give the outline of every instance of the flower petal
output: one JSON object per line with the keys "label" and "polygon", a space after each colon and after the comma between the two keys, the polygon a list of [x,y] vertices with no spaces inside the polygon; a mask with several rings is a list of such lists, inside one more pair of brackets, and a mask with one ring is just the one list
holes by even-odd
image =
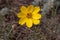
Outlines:
{"label": "flower petal", "polygon": [[33,22],[36,26],[37,25],[40,23],[40,20],[34,19],[33,18]]}
{"label": "flower petal", "polygon": [[30,28],[31,28],[33,24],[32,23],[32,19],[27,19],[26,22],[27,27]]}
{"label": "flower petal", "polygon": [[28,6],[28,12],[31,13],[33,12],[34,8],[34,7],[35,6],[32,5]]}
{"label": "flower petal", "polygon": [[22,6],[20,10],[21,10],[21,12],[26,14],[27,12],[27,8],[24,6]]}
{"label": "flower petal", "polygon": [[33,13],[31,14],[35,14],[39,12],[40,11],[40,7],[35,7]]}
{"label": "flower petal", "polygon": [[26,14],[20,13],[19,13],[18,12],[17,17],[19,18],[23,17],[21,18],[26,17]]}
{"label": "flower petal", "polygon": [[37,14],[39,13],[35,14],[31,17],[34,19],[40,19],[41,18],[41,14]]}
{"label": "flower petal", "polygon": [[21,25],[25,24],[26,20],[26,18],[21,18],[19,21],[20,26]]}

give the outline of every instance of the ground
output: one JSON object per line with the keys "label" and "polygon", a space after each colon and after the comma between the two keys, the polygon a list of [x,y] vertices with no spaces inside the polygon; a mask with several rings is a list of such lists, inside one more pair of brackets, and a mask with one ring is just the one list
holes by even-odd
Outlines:
{"label": "ground", "polygon": [[[60,3],[59,5],[60,1],[58,0],[54,0],[53,2],[50,0],[51,1],[47,0],[48,1],[42,0],[0,0],[0,40],[60,40]],[[32,4],[36,6],[40,6],[41,8],[41,12],[40,12],[42,15],[41,23],[38,25],[33,25],[33,27],[32,28],[28,28],[24,25],[22,26],[18,24],[18,20],[19,20],[16,15],[20,10],[19,8],[23,5],[28,6],[29,5]],[[51,4],[48,3],[51,2]],[[45,7],[46,7],[46,8],[45,9]]]}

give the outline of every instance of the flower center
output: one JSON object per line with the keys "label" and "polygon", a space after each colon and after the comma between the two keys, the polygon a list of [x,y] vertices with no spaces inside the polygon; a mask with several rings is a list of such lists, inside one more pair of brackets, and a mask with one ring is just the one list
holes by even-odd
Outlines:
{"label": "flower center", "polygon": [[29,12],[27,15],[28,18],[31,18],[32,16],[31,12],[30,14]]}

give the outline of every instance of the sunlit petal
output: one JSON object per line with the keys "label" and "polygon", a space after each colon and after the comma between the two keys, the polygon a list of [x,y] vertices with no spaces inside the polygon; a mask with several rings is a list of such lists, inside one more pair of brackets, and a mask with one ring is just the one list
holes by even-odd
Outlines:
{"label": "sunlit petal", "polygon": [[35,6],[32,5],[28,6],[28,12],[31,13],[33,12],[34,8],[34,7]]}
{"label": "sunlit petal", "polygon": [[30,28],[31,28],[33,24],[32,23],[32,19],[27,19],[26,22],[27,27]]}
{"label": "sunlit petal", "polygon": [[35,14],[39,12],[40,11],[40,7],[35,7],[33,13],[31,14]]}
{"label": "sunlit petal", "polygon": [[34,19],[33,18],[33,22],[36,26],[37,25],[40,23],[40,20]]}
{"label": "sunlit petal", "polygon": [[21,18],[19,21],[20,26],[21,25],[24,25],[26,21],[26,18]]}
{"label": "sunlit petal", "polygon": [[26,6],[22,6],[20,10],[21,10],[21,12],[26,14],[28,12]]}
{"label": "sunlit petal", "polygon": [[21,18],[26,17],[26,14],[20,13],[19,13],[18,12],[17,17],[19,18],[23,17]]}
{"label": "sunlit petal", "polygon": [[39,13],[35,14],[32,16],[34,20],[35,19],[40,19],[41,18],[41,14],[37,14]]}

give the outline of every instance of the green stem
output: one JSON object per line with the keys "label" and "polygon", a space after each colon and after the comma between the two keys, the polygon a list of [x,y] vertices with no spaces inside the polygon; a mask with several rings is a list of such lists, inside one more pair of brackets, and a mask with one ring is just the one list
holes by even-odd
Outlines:
{"label": "green stem", "polygon": [[7,36],[9,36],[11,33],[13,29],[12,27]]}

